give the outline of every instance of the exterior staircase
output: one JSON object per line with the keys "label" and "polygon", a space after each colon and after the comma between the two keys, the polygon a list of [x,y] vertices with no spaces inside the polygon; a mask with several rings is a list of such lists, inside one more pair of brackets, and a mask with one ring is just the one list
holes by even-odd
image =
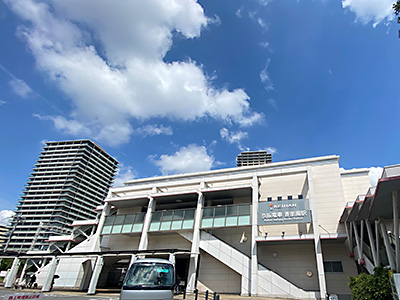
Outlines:
{"label": "exterior staircase", "polygon": [[[204,231],[201,231],[199,248],[204,251],[239,274],[241,275],[241,295],[250,295],[251,271],[251,259],[246,255],[214,236]],[[277,274],[259,264],[258,265],[257,292],[257,296],[272,296],[287,299],[317,299],[318,293],[305,291],[296,286]],[[193,236],[191,232],[181,232],[180,235],[192,242]]]}

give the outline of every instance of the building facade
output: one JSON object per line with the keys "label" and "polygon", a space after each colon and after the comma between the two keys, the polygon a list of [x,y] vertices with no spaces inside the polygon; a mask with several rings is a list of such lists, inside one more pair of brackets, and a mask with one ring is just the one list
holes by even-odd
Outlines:
{"label": "building facade", "polygon": [[[195,289],[244,295],[305,299],[325,299],[328,294],[338,294],[340,299],[351,299],[347,278],[358,274],[357,265],[347,248],[347,232],[340,220],[344,206],[369,188],[368,169],[343,170],[339,167],[339,156],[327,156],[298,160],[185,174],[139,179],[127,181],[124,186],[110,189],[99,220],[88,221],[80,223],[87,238],[51,260],[38,274],[38,282],[46,292],[55,273],[61,277],[55,280],[54,288],[74,288],[87,291],[92,295],[99,288],[113,288],[117,287],[130,263],[139,257],[148,256],[174,259],[181,283],[189,292]],[[64,243],[77,239],[72,235],[53,239],[53,243]]]}
{"label": "building facade", "polygon": [[48,246],[47,240],[49,236],[72,232],[70,226],[76,220],[83,220],[96,218],[95,208],[103,203],[115,175],[118,162],[95,143],[89,140],[75,140],[73,141],[65,141],[47,142],[43,148],[22,193],[15,215],[12,221],[12,235],[7,245],[7,251],[25,252],[29,250],[45,250]]}
{"label": "building facade", "polygon": [[248,151],[240,152],[242,153],[237,156],[237,165],[238,167],[247,166],[252,166],[265,164],[273,162],[272,161],[272,154],[268,153],[264,150],[259,150],[261,151]]}

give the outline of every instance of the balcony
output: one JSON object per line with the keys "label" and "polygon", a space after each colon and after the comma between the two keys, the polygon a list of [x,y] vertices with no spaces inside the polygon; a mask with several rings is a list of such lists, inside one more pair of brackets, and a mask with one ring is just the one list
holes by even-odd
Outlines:
{"label": "balcony", "polygon": [[207,207],[203,209],[203,215],[201,227],[202,229],[209,228],[227,227],[246,226],[251,225],[250,210],[251,204],[242,204],[240,205],[230,205],[214,207]]}
{"label": "balcony", "polygon": [[137,214],[120,215],[108,216],[106,218],[102,232],[103,235],[108,234],[118,234],[139,233],[142,231],[144,218],[146,213],[135,213]]}
{"label": "balcony", "polygon": [[182,209],[184,210],[163,211],[153,212],[152,218],[149,231],[152,232],[158,231],[181,230],[188,229],[192,229],[194,225],[194,221],[195,209]]}

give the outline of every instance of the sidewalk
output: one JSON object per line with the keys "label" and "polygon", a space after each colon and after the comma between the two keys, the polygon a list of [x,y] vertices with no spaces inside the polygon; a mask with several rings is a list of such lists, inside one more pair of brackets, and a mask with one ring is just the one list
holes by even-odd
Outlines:
{"label": "sidewalk", "polygon": [[[74,290],[59,290],[55,289],[50,292],[43,293],[47,295],[51,294],[55,295],[76,296],[101,297],[106,297],[119,298],[120,292],[118,292],[114,289],[106,290],[108,289],[99,289],[95,295],[87,295],[87,293]],[[261,300],[280,300],[283,298],[258,297],[243,296],[227,294],[220,294],[220,300],[248,300],[252,299]],[[0,285],[0,291],[6,291],[14,293],[39,293],[41,289],[27,289],[29,288],[21,289],[17,289],[11,288],[7,289]],[[195,298],[194,294],[186,294],[186,300],[194,300]],[[183,300],[183,294],[179,294],[174,296],[174,300]],[[199,295],[199,300],[204,300],[204,295]],[[213,300],[211,293],[208,300]]]}

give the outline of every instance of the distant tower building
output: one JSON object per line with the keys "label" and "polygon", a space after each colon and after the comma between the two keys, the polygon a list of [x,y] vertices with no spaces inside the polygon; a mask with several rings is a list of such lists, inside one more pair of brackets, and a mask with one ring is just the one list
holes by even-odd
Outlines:
{"label": "distant tower building", "polygon": [[[12,221],[12,235],[6,246],[8,251],[45,250],[48,245],[46,241],[49,236],[56,234],[68,234],[71,230],[69,226],[74,220],[84,220],[96,218],[95,208],[103,203],[116,173],[118,162],[95,143],[89,140],[76,140],[72,141],[47,142],[41,153],[25,186],[14,217]],[[30,246],[34,243],[34,247]]]}
{"label": "distant tower building", "polygon": [[250,151],[240,152],[242,153],[237,156],[237,165],[238,167],[260,165],[270,163],[272,162],[272,155],[263,150],[260,151]]}

